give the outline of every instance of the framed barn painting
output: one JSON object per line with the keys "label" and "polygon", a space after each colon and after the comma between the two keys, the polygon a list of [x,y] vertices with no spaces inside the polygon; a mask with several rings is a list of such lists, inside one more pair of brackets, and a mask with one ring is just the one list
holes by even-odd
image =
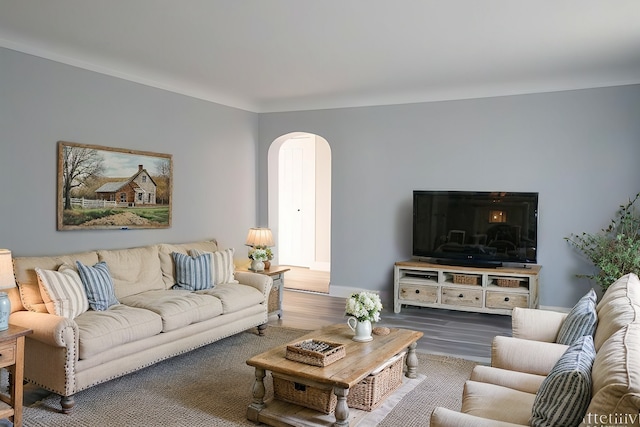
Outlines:
{"label": "framed barn painting", "polygon": [[58,147],[57,214],[57,230],[118,229],[169,228],[171,224],[172,176],[172,155],[59,141]]}

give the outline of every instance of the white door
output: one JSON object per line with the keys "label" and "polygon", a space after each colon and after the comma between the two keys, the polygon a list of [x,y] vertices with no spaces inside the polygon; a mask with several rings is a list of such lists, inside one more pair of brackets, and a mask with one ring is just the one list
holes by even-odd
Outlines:
{"label": "white door", "polygon": [[307,267],[311,267],[315,259],[315,140],[313,136],[291,138],[282,144],[279,153],[279,224],[278,247],[280,264]]}

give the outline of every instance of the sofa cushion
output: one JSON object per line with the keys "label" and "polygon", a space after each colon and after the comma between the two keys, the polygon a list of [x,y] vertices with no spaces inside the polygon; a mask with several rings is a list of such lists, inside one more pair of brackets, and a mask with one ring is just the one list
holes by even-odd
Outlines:
{"label": "sofa cushion", "polygon": [[160,290],[165,288],[162,278],[162,273],[160,265],[159,252],[158,244],[148,246],[128,249],[114,250],[104,250],[98,251],[99,260],[106,262],[109,266],[115,287],[115,293],[117,298],[121,298],[150,290]]}
{"label": "sofa cushion", "polygon": [[173,289],[179,289],[193,291],[211,288],[213,286],[212,275],[212,254],[207,252],[197,256],[191,256],[176,252],[172,253],[175,265],[175,271],[176,283]]}
{"label": "sofa cushion", "polygon": [[595,349],[593,343],[593,338],[589,335],[585,335],[573,343],[558,361],[547,377],[543,381],[536,395],[532,410],[530,425],[534,427],[559,426],[575,426],[579,425],[585,414],[591,398],[591,389],[592,385],[591,372],[595,356]]}
{"label": "sofa cushion", "polygon": [[594,342],[597,352],[608,338],[621,328],[640,318],[640,280],[636,274],[627,274],[616,281],[607,290],[601,299],[596,308],[598,315],[599,323],[594,336]]}
{"label": "sofa cushion", "polygon": [[38,279],[35,271],[35,267],[48,270],[57,270],[62,264],[67,264],[75,267],[76,259],[87,265],[92,265],[99,262],[97,253],[92,251],[72,254],[61,256],[37,257],[18,257],[14,258],[14,269],[22,303],[25,309],[32,311],[46,313],[48,312],[40,292]]}
{"label": "sofa cushion", "polygon": [[232,284],[226,283],[207,290],[197,291],[198,294],[211,295],[216,297],[221,301],[224,313],[230,313],[244,309],[265,302],[265,296],[255,288],[250,286],[239,284]]}
{"label": "sofa cushion", "polygon": [[483,418],[523,425],[527,425],[531,414],[531,410],[536,394],[528,393],[497,385],[469,380],[465,384],[463,392],[461,412]]}
{"label": "sofa cushion", "polygon": [[616,332],[602,344],[596,355],[592,370],[593,390],[593,395],[586,414],[617,414],[621,418],[627,414],[635,416],[635,422],[628,425],[640,425],[640,421],[637,417],[640,412],[640,369],[638,368],[640,359],[640,323],[636,321],[627,325]]}
{"label": "sofa cushion", "polygon": [[211,240],[209,241],[204,241],[180,244],[162,244],[158,245],[159,256],[163,280],[165,289],[169,289],[174,286],[176,282],[175,277],[175,269],[173,259],[171,253],[176,252],[187,255],[191,249],[198,249],[203,251],[214,252],[218,251],[218,246],[216,240]]}
{"label": "sofa cushion", "polygon": [[571,310],[561,325],[556,342],[560,344],[570,345],[581,337],[586,335],[593,336],[598,322],[598,317],[596,311],[596,305],[597,295],[592,288],[588,293],[581,298]]}
{"label": "sofa cushion", "polygon": [[90,310],[75,318],[79,331],[79,359],[86,359],[109,349],[131,342],[159,334],[162,330],[162,320],[159,315],[150,311],[119,304],[115,305],[104,311],[94,311]]}
{"label": "sofa cushion", "polygon": [[103,261],[91,266],[86,266],[77,260],[76,265],[87,294],[89,305],[93,310],[99,311],[103,311],[110,307],[119,303],[115,295],[113,282],[107,264]]}
{"label": "sofa cushion", "polygon": [[44,270],[37,267],[35,269],[39,282],[41,294],[48,312],[55,315],[73,319],[89,309],[88,298],[83,284],[77,271],[64,263],[57,271],[51,270]]}
{"label": "sofa cushion", "polygon": [[211,254],[212,260],[212,276],[213,284],[216,285],[224,283],[238,283],[238,281],[234,279],[235,267],[233,256],[234,256],[234,248],[213,252],[208,252],[195,249],[190,251],[191,256],[198,256],[207,253]]}
{"label": "sofa cushion", "polygon": [[166,332],[177,329],[221,315],[224,311],[220,300],[210,295],[204,295],[183,290],[162,290],[160,291],[150,291],[126,297],[121,300],[122,304],[133,307],[146,309],[155,313],[162,318],[162,331]]}

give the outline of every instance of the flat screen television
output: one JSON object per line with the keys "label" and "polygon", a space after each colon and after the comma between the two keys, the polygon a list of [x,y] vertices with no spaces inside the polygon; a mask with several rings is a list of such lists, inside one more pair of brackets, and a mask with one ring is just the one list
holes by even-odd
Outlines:
{"label": "flat screen television", "polygon": [[538,192],[482,192],[460,191],[415,191],[413,193],[413,258],[428,261],[452,265],[465,265],[483,267],[498,267],[503,265],[536,264],[537,257]]}

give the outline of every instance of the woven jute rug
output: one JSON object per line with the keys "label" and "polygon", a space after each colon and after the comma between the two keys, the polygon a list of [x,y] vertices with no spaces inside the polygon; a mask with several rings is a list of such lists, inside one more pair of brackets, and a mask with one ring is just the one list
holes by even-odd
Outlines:
{"label": "woven jute rug", "polygon": [[[75,394],[76,405],[70,415],[59,414],[59,396],[53,394],[23,409],[23,425],[28,427],[109,426],[215,426],[228,427],[256,425],[246,419],[246,408],[251,401],[254,369],[244,363],[247,359],[272,347],[297,339],[309,331],[269,326],[266,336],[260,338],[254,330],[241,333],[142,370]],[[430,413],[437,405],[459,410],[464,381],[468,378],[475,363],[467,360],[419,353],[418,373],[425,378],[415,383],[398,402],[392,400],[381,410],[377,410],[377,418],[365,418],[359,426],[428,426]]]}

